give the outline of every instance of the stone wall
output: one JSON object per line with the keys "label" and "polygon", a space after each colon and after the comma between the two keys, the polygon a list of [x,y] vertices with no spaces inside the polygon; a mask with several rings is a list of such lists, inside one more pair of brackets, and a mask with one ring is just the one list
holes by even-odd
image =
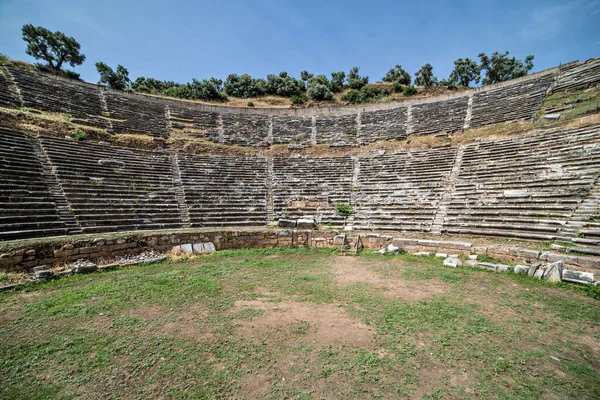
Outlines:
{"label": "stone wall", "polygon": [[193,232],[159,232],[153,233],[95,237],[90,236],[72,240],[56,240],[49,242],[32,242],[6,250],[0,256],[0,271],[11,272],[30,272],[35,267],[42,265],[50,266],[67,263],[82,259],[108,264],[117,256],[139,254],[149,250],[167,252],[178,246],[186,244],[206,244],[202,247],[218,250],[257,248],[268,248],[288,246],[306,246],[316,248],[336,248],[354,253],[357,249],[381,249],[393,245],[401,249],[412,252],[426,251],[436,253],[489,255],[498,259],[516,262],[534,263],[543,261],[550,262],[562,261],[568,265],[576,266],[583,271],[596,272],[600,269],[600,258],[566,255],[555,252],[537,250],[502,244],[479,246],[466,242],[408,238],[397,235],[385,235],[366,233],[349,235],[334,231],[274,230],[234,230],[228,229]]}
{"label": "stone wall", "polygon": [[451,132],[471,127],[478,127],[507,121],[530,120],[538,110],[545,95],[554,83],[554,90],[586,87],[600,82],[600,58],[583,63],[573,63],[501,83],[440,96],[408,99],[395,102],[325,108],[281,109],[240,108],[208,105],[109,90],[97,86],[7,64],[0,74],[0,105],[12,107],[24,106],[53,112],[69,114],[79,123],[106,128],[109,132],[139,134],[167,137],[170,129],[181,129],[201,138],[219,143],[247,146],[268,146],[272,144],[349,146],[380,140],[402,139],[412,134]]}

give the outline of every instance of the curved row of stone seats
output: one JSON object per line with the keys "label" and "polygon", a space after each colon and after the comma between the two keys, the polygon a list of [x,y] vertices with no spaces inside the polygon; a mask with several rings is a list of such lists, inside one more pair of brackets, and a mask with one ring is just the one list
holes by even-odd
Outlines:
{"label": "curved row of stone seats", "polygon": [[220,125],[218,113],[204,111],[197,105],[180,102],[170,101],[167,107],[167,113],[170,127],[176,129],[180,129],[187,133],[191,134],[195,136],[205,137],[213,141],[219,141],[219,135],[218,131]]}
{"label": "curved row of stone seats", "polygon": [[311,116],[272,116],[272,135],[274,144],[289,144],[301,146],[307,146],[311,145],[311,138],[313,123]]}
{"label": "curved row of stone seats", "polygon": [[66,79],[38,71],[32,71],[6,64],[6,68],[18,86],[22,100],[24,106],[40,110],[68,114],[78,121],[93,126],[104,128],[108,128],[108,121],[103,117],[104,111],[99,91],[96,86],[74,80]]}
{"label": "curved row of stone seats", "polygon": [[159,100],[137,95],[128,95],[115,91],[107,90],[102,92],[106,103],[108,114],[111,119],[111,123],[109,129],[110,132],[123,133],[144,134],[157,137],[162,137],[167,138],[169,134],[168,127],[165,104]]}
{"label": "curved row of stone seats", "polygon": [[[38,71],[34,71],[11,64],[5,64],[6,74],[0,73],[0,104],[15,106],[23,105],[48,111],[71,114],[78,122],[106,128],[111,132],[144,134],[167,138],[170,128],[182,128],[214,142],[247,146],[267,146],[271,144],[284,144],[304,146],[314,143],[335,146],[348,146],[380,140],[404,139],[408,135],[455,131],[469,127],[475,128],[496,123],[518,120],[530,120],[538,110],[543,99],[558,72],[556,68],[527,77],[465,92],[447,95],[443,98],[409,99],[403,102],[378,105],[340,107],[335,109],[301,110],[260,109],[219,107],[102,89],[96,85],[67,79]],[[600,58],[582,63],[573,63],[562,68],[554,90],[585,87],[600,81]],[[21,99],[13,86],[11,79],[20,90]]]}
{"label": "curved row of stone seats", "polygon": [[41,143],[56,170],[56,174],[74,215],[85,233],[96,232],[130,230],[181,228],[182,224],[174,188],[171,162],[168,154],[123,148],[103,144],[83,143],[67,140],[51,138],[41,138]]}
{"label": "curved row of stone seats", "polygon": [[425,151],[410,152],[360,159],[356,205],[355,227],[361,229],[377,229],[403,231],[430,231],[439,205],[445,192],[445,185],[453,166],[456,155],[456,148],[438,148]]}
{"label": "curved row of stone seats", "polygon": [[229,226],[258,226],[265,225],[267,220],[267,166],[266,159],[261,157],[246,158],[236,157],[189,155],[179,154],[178,161],[185,200],[189,210],[190,221],[192,227]]}
{"label": "curved row of stone seats", "polygon": [[6,69],[2,66],[0,66],[0,106],[5,107],[19,107],[22,105],[17,91],[16,86],[9,75]]}
{"label": "curved row of stone seats", "polygon": [[67,228],[61,221],[46,180],[43,176],[41,162],[36,156],[29,137],[0,129],[0,240],[10,240],[43,236],[61,235],[67,233]]}
{"label": "curved row of stone seats", "polygon": [[522,120],[531,121],[539,109],[547,92],[554,80],[554,73],[549,72],[540,75],[534,79],[522,80],[512,84],[505,85],[487,90],[479,91],[473,94],[472,104],[471,119],[469,125],[472,128],[504,122]]}
{"label": "curved row of stone seats", "polygon": [[298,219],[304,217],[313,217],[317,223],[339,227],[343,226],[344,218],[336,215],[334,209],[337,203],[349,204],[351,200],[353,172],[353,160],[349,157],[313,158],[298,158],[276,157],[273,160],[273,198],[274,214],[276,219]]}
{"label": "curved row of stone seats", "polygon": [[351,114],[349,115],[334,115],[332,116],[320,115],[316,117],[316,130],[317,134],[316,138],[317,144],[342,145],[349,145],[356,144],[358,136],[358,127],[357,114]]}
{"label": "curved row of stone seats", "polygon": [[563,228],[587,194],[600,173],[600,128],[573,128],[522,138],[496,141],[466,146],[462,162],[443,227],[443,232],[549,240],[556,239],[569,239]]}
{"label": "curved row of stone seats", "polygon": [[363,111],[360,116],[359,141],[363,143],[367,143],[382,140],[401,140],[407,138],[408,111],[408,107],[400,107],[388,110]]}
{"label": "curved row of stone seats", "polygon": [[557,81],[553,88],[553,92],[568,90],[574,90],[583,89],[596,84],[600,83],[600,58],[595,59],[591,59],[581,63],[574,63],[565,67],[561,67]]}
{"label": "curved row of stone seats", "polygon": [[426,134],[438,132],[452,132],[462,130],[464,126],[467,114],[468,100],[468,96],[436,102],[414,105],[412,108],[412,125],[413,123],[412,133],[419,134]]}
{"label": "curved row of stone seats", "polygon": [[269,116],[254,114],[245,114],[221,113],[222,125],[222,138],[218,141],[227,144],[250,146],[267,146],[270,126]]}

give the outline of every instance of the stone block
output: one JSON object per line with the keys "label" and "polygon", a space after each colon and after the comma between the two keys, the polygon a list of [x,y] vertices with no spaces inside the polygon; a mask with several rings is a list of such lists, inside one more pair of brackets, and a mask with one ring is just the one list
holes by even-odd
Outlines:
{"label": "stone block", "polygon": [[444,259],[448,257],[449,256],[445,253],[436,253],[435,256],[437,258],[444,258]]}
{"label": "stone block", "polygon": [[562,278],[562,274],[564,267],[564,263],[561,261],[557,261],[547,266],[547,267],[542,277],[542,279],[546,280],[550,282],[555,282],[553,283],[561,282]]}
{"label": "stone block", "polygon": [[211,242],[208,242],[204,243],[200,243],[192,244],[192,250],[194,254],[201,254],[214,253],[216,250],[214,244]]}
{"label": "stone block", "polygon": [[528,277],[534,277],[534,276],[537,271],[539,267],[539,265],[537,264],[533,264],[535,265],[531,265],[528,269],[528,271],[527,273]]}
{"label": "stone block", "polygon": [[46,280],[54,278],[54,271],[46,269],[42,269],[44,270],[38,270],[34,272],[36,279],[42,280]]}
{"label": "stone block", "polygon": [[482,268],[491,270],[496,271],[496,264],[485,262],[479,262],[478,261],[477,266],[482,267]]}
{"label": "stone block", "polygon": [[400,249],[399,247],[392,244],[389,244],[387,247],[387,251],[390,253],[397,253],[401,250]]}
{"label": "stone block", "polygon": [[278,222],[278,226],[280,227],[284,227],[295,228],[296,226],[296,222],[295,220],[285,219],[279,219]]}
{"label": "stone block", "polygon": [[544,269],[542,268],[538,268],[533,275],[534,278],[538,279],[542,279],[542,278],[544,275]]}
{"label": "stone block", "polygon": [[418,240],[417,243],[418,245],[426,247],[436,247],[434,248],[440,247],[441,243],[440,241],[428,240]]}
{"label": "stone block", "polygon": [[417,245],[419,241],[418,239],[400,238],[394,238],[392,241],[393,244],[400,247],[407,246],[415,246]]}
{"label": "stone block", "polygon": [[183,244],[180,246],[182,254],[193,254],[193,248],[192,244]]}
{"label": "stone block", "polygon": [[79,254],[83,254],[82,255],[91,253],[98,250],[98,248],[94,247],[81,247],[83,248],[79,248]]}
{"label": "stone block", "polygon": [[333,240],[334,245],[344,245],[346,241],[346,235],[336,235],[334,238],[334,242]]}
{"label": "stone block", "polygon": [[296,225],[298,229],[314,229],[315,222],[314,219],[298,219]]}
{"label": "stone block", "polygon": [[508,265],[501,264],[497,264],[496,266],[496,270],[502,272],[509,272],[510,270],[510,266]]}
{"label": "stone block", "polygon": [[416,252],[418,253],[413,253],[414,256],[431,256],[431,253],[429,252]]}
{"label": "stone block", "polygon": [[595,281],[595,277],[593,273],[577,271],[573,270],[565,269],[563,270],[562,279],[564,281],[578,283],[584,282],[585,283],[592,283]]}
{"label": "stone block", "polygon": [[444,266],[454,267],[455,268],[459,266],[462,266],[462,262],[457,258],[451,257],[449,257],[445,259],[443,263]]}
{"label": "stone block", "polygon": [[516,265],[514,268],[514,273],[517,274],[523,275],[527,275],[530,267],[525,265]]}
{"label": "stone block", "polygon": [[542,252],[534,250],[517,248],[514,250],[516,256],[531,260],[537,260],[539,257],[541,253]]}
{"label": "stone block", "polygon": [[97,264],[96,264],[92,262],[82,262],[84,263],[76,264],[72,269],[75,274],[82,274],[95,272],[98,268]]}
{"label": "stone block", "polygon": [[477,254],[487,254],[487,247],[478,246],[474,246],[471,248],[471,252]]}

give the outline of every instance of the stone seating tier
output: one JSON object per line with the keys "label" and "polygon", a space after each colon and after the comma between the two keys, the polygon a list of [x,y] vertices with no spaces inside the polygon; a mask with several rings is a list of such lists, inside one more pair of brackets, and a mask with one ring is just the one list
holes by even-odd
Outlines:
{"label": "stone seating tier", "polygon": [[296,158],[274,157],[273,162],[273,194],[274,214],[276,219],[296,219],[304,217],[313,217],[317,223],[339,227],[343,225],[344,218],[336,215],[334,209],[337,203],[351,203],[352,182],[354,169],[351,157],[323,158]]}
{"label": "stone seating tier", "polygon": [[4,67],[0,66],[0,106],[4,107],[14,108],[22,106],[21,101],[15,85],[7,71]]}
{"label": "stone seating tier", "polygon": [[[161,151],[147,151],[47,137],[37,137],[0,130],[0,240],[74,233],[73,228],[86,232],[214,226],[258,226],[280,219],[295,219],[310,216],[323,226],[341,227],[345,222],[357,229],[370,229],[440,233],[455,233],[565,241],[588,247],[600,247],[600,125],[547,130],[531,136],[421,151],[390,153],[376,156],[336,157],[237,157],[179,154]],[[350,203],[355,213],[346,221],[333,211],[337,203]],[[77,226],[69,226],[66,213],[71,215]]]}
{"label": "stone seating tier", "polygon": [[33,147],[28,136],[16,134],[2,129],[0,135],[0,240],[28,238],[43,235],[58,235],[67,233],[67,229],[59,217],[56,205],[51,196],[47,182],[43,175],[40,161],[36,157]]}
{"label": "stone seating tier", "polygon": [[483,91],[479,91],[473,94],[471,117],[469,124],[470,128],[476,128],[492,124],[510,121],[524,120],[528,121],[533,119],[554,79],[554,74],[548,72],[536,79],[518,82],[512,85],[504,86]]}
{"label": "stone seating tier", "polygon": [[267,202],[267,166],[266,159],[260,157],[254,158],[245,158],[210,156],[179,155],[179,165],[184,195],[189,211],[191,226],[195,227],[214,226],[241,226],[245,225],[252,226],[265,225],[267,218],[266,212]]}
{"label": "stone seating tier", "polygon": [[50,138],[42,138],[41,142],[56,170],[57,176],[62,185],[64,193],[72,208],[75,216],[84,232],[100,232],[112,230],[182,228],[172,177],[170,156],[165,154],[117,148],[107,145],[80,143]]}
{"label": "stone seating tier", "polygon": [[285,144],[302,147],[317,144],[335,146],[350,146],[364,144],[379,140],[397,140],[417,135],[459,131],[468,128],[475,128],[508,121],[531,120],[539,109],[545,95],[550,91],[578,89],[597,84],[600,80],[600,58],[581,63],[577,62],[498,84],[437,97],[408,99],[394,103],[338,107],[327,109],[262,109],[222,107],[109,90],[95,85],[67,79],[38,71],[26,69],[9,63],[0,68],[0,106],[15,107],[24,106],[52,112],[69,114],[76,123],[104,128],[113,133],[141,134],[166,138],[170,129],[181,129],[201,138],[223,144],[259,147],[275,144]]}
{"label": "stone seating tier", "polygon": [[108,128],[109,124],[104,111],[100,94],[96,86],[47,74],[8,65],[5,67],[17,85],[23,102],[23,106],[45,111],[67,114],[88,125],[103,128]]}

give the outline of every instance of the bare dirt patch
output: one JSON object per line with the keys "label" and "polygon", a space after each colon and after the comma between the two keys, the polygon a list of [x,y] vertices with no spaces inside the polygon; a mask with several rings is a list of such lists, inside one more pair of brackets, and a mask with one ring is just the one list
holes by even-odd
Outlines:
{"label": "bare dirt patch", "polygon": [[407,281],[395,278],[385,277],[377,273],[371,266],[361,262],[354,257],[344,256],[334,258],[333,268],[335,276],[335,280],[338,285],[346,286],[358,283],[364,283],[378,288],[383,289],[386,299],[395,299],[409,301],[419,301],[431,298],[436,295],[447,293],[451,288],[449,284],[437,279],[430,279],[426,281]]}
{"label": "bare dirt patch", "polygon": [[232,312],[238,312],[245,309],[262,310],[262,315],[254,317],[248,320],[238,320],[234,329],[237,333],[255,336],[264,336],[269,333],[278,332],[284,336],[296,334],[300,342],[309,343],[319,346],[323,346],[344,344],[364,348],[371,348],[373,344],[373,328],[360,322],[343,309],[330,304],[316,304],[292,301],[273,302],[268,298],[248,301],[237,301]]}

